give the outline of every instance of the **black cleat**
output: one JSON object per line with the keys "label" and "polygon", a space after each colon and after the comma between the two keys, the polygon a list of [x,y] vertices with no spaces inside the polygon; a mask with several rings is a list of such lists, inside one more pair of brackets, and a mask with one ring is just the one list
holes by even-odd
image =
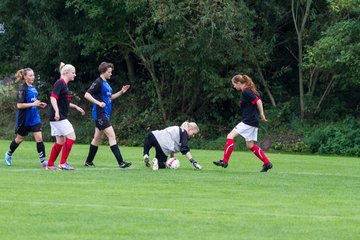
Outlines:
{"label": "black cleat", "polygon": [[213,161],[213,164],[217,166],[222,166],[220,167],[227,168],[228,167],[228,163],[226,163],[222,160],[218,160],[220,161]]}
{"label": "black cleat", "polygon": [[94,167],[96,166],[92,163],[94,162],[86,162],[85,160],[84,165],[86,167]]}
{"label": "black cleat", "polygon": [[264,164],[260,172],[266,172],[272,168],[273,166],[271,162],[267,163],[269,164]]}
{"label": "black cleat", "polygon": [[119,167],[121,168],[125,168],[130,167],[132,163],[131,162],[127,162],[123,161],[119,163]]}
{"label": "black cleat", "polygon": [[147,157],[144,158],[144,162],[146,166],[146,167],[150,167],[151,166],[149,162],[149,158]]}

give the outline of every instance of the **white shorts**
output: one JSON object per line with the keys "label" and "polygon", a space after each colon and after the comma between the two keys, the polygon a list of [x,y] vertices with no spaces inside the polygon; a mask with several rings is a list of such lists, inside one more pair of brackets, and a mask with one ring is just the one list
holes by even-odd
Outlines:
{"label": "white shorts", "polygon": [[63,120],[57,121],[50,121],[51,131],[51,136],[65,136],[70,134],[70,133],[74,132],[74,129],[72,125],[67,118]]}
{"label": "white shorts", "polygon": [[245,141],[257,141],[258,128],[256,127],[251,126],[246,124],[242,122],[240,122],[233,130],[235,131],[245,138]]}

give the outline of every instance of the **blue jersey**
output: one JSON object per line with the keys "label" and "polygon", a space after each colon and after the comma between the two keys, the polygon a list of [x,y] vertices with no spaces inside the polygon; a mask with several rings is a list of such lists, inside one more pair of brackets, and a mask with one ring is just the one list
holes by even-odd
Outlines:
{"label": "blue jersey", "polygon": [[110,117],[112,109],[112,102],[111,98],[112,94],[112,89],[107,81],[100,77],[95,80],[87,91],[89,93],[93,96],[92,97],[101,102],[103,102],[106,104],[105,108],[100,108],[97,104],[93,104],[92,113],[92,117],[95,121],[105,116],[106,118],[110,119]]}
{"label": "blue jersey", "polygon": [[[34,106],[29,108],[19,109],[18,110],[16,118],[16,127],[25,126],[33,126],[38,124],[42,122],[41,121],[37,106]],[[33,85],[28,86],[25,82],[24,84],[19,87],[17,98],[17,103],[32,103],[38,100],[38,93],[36,89]]]}

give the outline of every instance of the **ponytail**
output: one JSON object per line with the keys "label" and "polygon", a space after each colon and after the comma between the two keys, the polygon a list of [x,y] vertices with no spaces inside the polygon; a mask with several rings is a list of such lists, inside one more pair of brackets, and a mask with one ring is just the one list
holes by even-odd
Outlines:
{"label": "ponytail", "polygon": [[18,81],[23,80],[25,80],[25,77],[29,71],[34,71],[30,68],[23,68],[25,69],[21,69],[16,72],[15,76]]}
{"label": "ponytail", "polygon": [[68,72],[71,71],[75,71],[75,67],[74,66],[70,64],[66,64],[62,62],[60,64],[59,70],[61,75],[63,75]]}
{"label": "ponytail", "polygon": [[235,75],[232,79],[232,82],[235,83],[239,83],[245,84],[245,87],[248,88],[257,95],[258,95],[258,93],[256,89],[255,85],[252,79],[247,75],[243,75],[237,74],[239,75]]}

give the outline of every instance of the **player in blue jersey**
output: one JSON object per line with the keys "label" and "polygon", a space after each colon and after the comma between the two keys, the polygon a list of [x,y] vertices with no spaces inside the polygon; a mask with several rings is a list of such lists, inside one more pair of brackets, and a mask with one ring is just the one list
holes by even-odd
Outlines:
{"label": "player in blue jersey", "polygon": [[36,144],[40,162],[41,166],[45,167],[47,163],[46,161],[45,148],[42,137],[42,126],[40,116],[38,111],[38,107],[45,108],[47,104],[38,100],[38,93],[34,85],[35,76],[33,70],[29,68],[25,68],[17,71],[16,76],[17,80],[25,82],[19,87],[17,98],[17,107],[18,109],[16,117],[16,125],[15,132],[16,136],[14,140],[12,141],[8,150],[5,154],[5,165],[10,166],[11,164],[12,156],[14,152],[20,144],[25,138],[29,132],[33,133]]}
{"label": "player in blue jersey", "polygon": [[112,101],[117,98],[124,93],[129,89],[130,85],[123,86],[121,90],[113,94],[112,88],[110,86],[108,82],[112,75],[114,68],[113,64],[105,62],[102,62],[98,68],[100,75],[92,84],[85,94],[85,98],[89,101],[93,103],[92,113],[92,117],[95,122],[95,132],[93,140],[91,142],[89,151],[88,156],[85,162],[84,161],[84,166],[89,167],[95,167],[93,161],[98,149],[100,143],[105,134],[108,138],[110,148],[114,155],[118,163],[120,168],[126,168],[130,166],[132,162],[125,162],[122,157],[120,150],[117,144],[116,137],[114,130],[110,122],[110,117],[112,109]]}
{"label": "player in blue jersey", "polygon": [[242,92],[240,99],[240,109],[242,112],[242,121],[227,135],[227,139],[224,151],[223,159],[213,162],[216,166],[220,166],[226,168],[228,164],[230,157],[234,148],[234,139],[239,136],[241,136],[245,139],[246,147],[250,150],[263,162],[263,166],[260,172],[266,172],[273,167],[272,163],[269,160],[261,148],[254,143],[257,139],[258,130],[259,124],[259,117],[263,122],[267,121],[264,113],[262,101],[259,97],[254,84],[251,78],[246,75],[242,75],[238,74],[233,77],[232,80],[233,87],[237,90]]}

